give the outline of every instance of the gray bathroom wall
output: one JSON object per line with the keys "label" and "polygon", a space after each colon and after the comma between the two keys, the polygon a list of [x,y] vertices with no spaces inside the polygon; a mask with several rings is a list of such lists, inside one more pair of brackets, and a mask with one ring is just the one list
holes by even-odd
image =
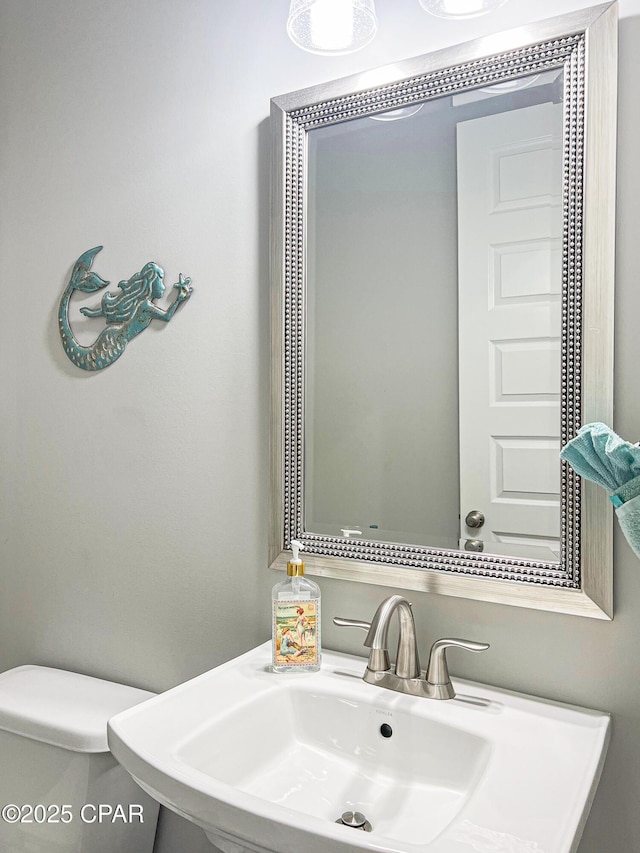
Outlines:
{"label": "gray bathroom wall", "polygon": [[[270,96],[581,7],[585,0],[513,0],[487,18],[455,23],[433,19],[413,0],[377,0],[380,30],[372,45],[351,56],[328,58],[302,53],[288,41],[284,29],[289,0],[0,0],[0,388],[0,669],[30,662],[63,667],[153,689],[164,690],[268,638],[268,590],[276,578],[267,570],[269,138],[267,120]],[[618,534],[615,541],[615,621],[608,623],[429,595],[413,595],[422,646],[445,633],[491,642],[491,652],[471,659],[451,655],[451,669],[458,675],[613,712],[613,737],[604,773],[579,853],[629,853],[638,848],[640,776],[640,564]],[[57,304],[76,257],[95,245],[105,245],[94,268],[114,284],[153,259],[165,267],[169,285],[182,272],[193,277],[195,294],[168,326],[147,330],[111,368],[94,375],[79,372],[64,356],[56,331]],[[631,441],[640,438],[640,399],[637,393],[637,318],[640,314],[637,254],[640,190],[638,80],[640,73],[640,0],[620,0],[621,22],[616,377],[616,429]],[[367,618],[388,589],[323,581],[326,645],[357,652],[362,637],[343,634],[329,624],[333,614]],[[177,818],[165,815],[155,853],[206,853],[203,833]]]}

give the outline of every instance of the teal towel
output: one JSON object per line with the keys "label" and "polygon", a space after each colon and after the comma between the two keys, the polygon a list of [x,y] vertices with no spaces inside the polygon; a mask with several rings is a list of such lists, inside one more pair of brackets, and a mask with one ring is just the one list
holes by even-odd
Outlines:
{"label": "teal towel", "polygon": [[624,440],[603,423],[591,423],[580,428],[575,438],[569,441],[561,451],[560,456],[581,476],[592,481],[606,489],[615,508],[619,523],[632,549],[640,558],[640,446],[632,444]]}
{"label": "teal towel", "polygon": [[627,501],[616,509],[616,514],[621,528],[630,546],[636,555],[640,558],[640,495],[637,496]]}
{"label": "teal towel", "polygon": [[579,475],[596,483],[613,493],[630,480],[640,476],[640,446],[630,444],[622,439],[606,425],[602,423],[591,423],[580,428],[575,438],[568,442],[560,453],[561,458],[567,461]]}

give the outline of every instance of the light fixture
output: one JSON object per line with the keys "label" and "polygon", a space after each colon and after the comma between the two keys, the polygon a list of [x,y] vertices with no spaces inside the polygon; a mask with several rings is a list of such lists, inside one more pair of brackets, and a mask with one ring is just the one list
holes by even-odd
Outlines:
{"label": "light fixture", "polygon": [[380,113],[370,115],[369,118],[378,121],[394,121],[404,119],[412,116],[421,110],[423,105],[422,103],[418,103],[390,110]]}
{"label": "light fixture", "polygon": [[503,5],[508,0],[419,0],[420,5],[427,11],[436,16],[444,18],[453,18],[458,19],[476,17],[493,11]]}
{"label": "light fixture", "polygon": [[291,0],[287,29],[288,35],[297,46],[307,51],[322,54],[343,54],[355,51],[363,47],[373,39],[377,29],[377,22],[373,0]]}
{"label": "light fixture", "polygon": [[[522,90],[538,83],[538,82],[543,75],[539,74],[534,74],[508,81],[505,81],[485,87],[480,87],[478,91],[493,95],[509,94],[513,92]],[[545,74],[543,80],[547,79]]]}

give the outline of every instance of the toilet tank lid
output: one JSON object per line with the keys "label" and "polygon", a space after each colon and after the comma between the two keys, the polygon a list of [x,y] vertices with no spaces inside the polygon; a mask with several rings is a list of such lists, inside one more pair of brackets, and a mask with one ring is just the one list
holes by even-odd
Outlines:
{"label": "toilet tank lid", "polygon": [[0,729],[77,752],[109,752],[107,740],[107,723],[110,717],[155,695],[147,691],[72,672],[43,666],[25,665],[0,673]]}

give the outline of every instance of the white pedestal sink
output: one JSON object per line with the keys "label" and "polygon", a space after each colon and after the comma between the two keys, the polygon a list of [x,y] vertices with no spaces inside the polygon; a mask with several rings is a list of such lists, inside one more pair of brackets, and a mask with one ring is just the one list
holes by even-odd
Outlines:
{"label": "white pedestal sink", "polygon": [[[272,674],[269,642],[209,672],[114,717],[108,725],[111,752],[147,792],[164,805],[203,827],[212,841],[227,853],[250,851],[282,853],[344,853],[363,850],[398,853],[574,853],[595,791],[606,752],[610,716],[453,678],[457,698],[445,702],[413,697],[365,684],[361,679],[366,663],[363,658],[324,651],[320,673]],[[335,823],[345,811],[362,813],[372,828],[369,832]]]}

